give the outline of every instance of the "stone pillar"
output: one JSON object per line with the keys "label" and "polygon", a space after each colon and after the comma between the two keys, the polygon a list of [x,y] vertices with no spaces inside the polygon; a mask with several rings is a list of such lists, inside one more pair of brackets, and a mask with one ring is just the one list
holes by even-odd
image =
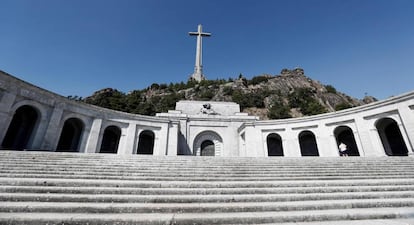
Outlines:
{"label": "stone pillar", "polygon": [[319,129],[315,132],[317,144],[319,152],[319,155],[323,157],[335,157],[339,156],[338,147],[336,146],[336,142],[334,134],[329,127],[324,127],[324,125],[323,124],[319,124]]}
{"label": "stone pillar", "polygon": [[46,132],[41,145],[41,149],[46,150],[54,150],[57,146],[60,135],[60,132],[59,128],[60,124],[62,118],[64,105],[60,104],[59,104],[57,105],[56,105],[50,117],[50,118]]}
{"label": "stone pillar", "polygon": [[179,123],[177,122],[171,122],[169,125],[168,139],[167,150],[166,155],[171,156],[176,156],[178,151],[178,128]]}
{"label": "stone pillar", "polygon": [[338,157],[340,156],[339,151],[337,144],[335,135],[334,134],[332,130],[332,134],[329,135],[329,137],[327,137],[326,144],[328,145],[329,149],[326,149],[327,151],[325,156],[332,157]]}
{"label": "stone pillar", "polygon": [[246,156],[251,157],[264,157],[263,153],[263,149],[262,138],[260,129],[258,129],[254,126],[246,126],[245,130],[246,146]]}
{"label": "stone pillar", "polygon": [[86,148],[88,144],[89,140],[89,136],[91,132],[93,122],[94,122],[92,118],[84,118],[84,120],[83,120],[85,124],[84,130],[82,131],[82,135],[81,135],[79,144],[78,148],[78,152],[82,152],[86,153]]}
{"label": "stone pillar", "polygon": [[0,144],[2,143],[8,129],[8,127],[11,121],[14,114],[15,113],[10,111],[15,101],[16,97],[16,95],[11,93],[5,92],[4,92],[1,98],[0,103]]}
{"label": "stone pillar", "polygon": [[130,123],[127,129],[127,132],[123,142],[124,143],[118,154],[128,155],[132,155],[136,151],[135,149],[135,145],[137,137],[137,125],[134,123]]}
{"label": "stone pillar", "polygon": [[301,157],[301,153],[300,148],[298,137],[298,132],[295,132],[291,129],[286,129],[286,131],[284,135],[282,137],[283,148],[284,152],[284,156],[289,157]]}
{"label": "stone pillar", "polygon": [[97,142],[99,142],[102,124],[102,119],[94,119],[89,134],[86,145],[85,152],[86,153],[95,153],[99,152],[98,146],[99,148],[100,144]]}
{"label": "stone pillar", "polygon": [[160,130],[152,130],[154,133],[154,138],[153,155],[156,155],[161,156],[166,155],[167,151],[168,137],[168,124],[163,126],[162,126]]}
{"label": "stone pillar", "polygon": [[28,149],[41,149],[43,141],[44,141],[46,132],[47,132],[48,125],[50,121],[50,112],[46,112],[50,110],[45,109],[43,105],[39,105],[39,110],[41,110],[40,117],[33,134],[33,138],[30,143],[29,146],[31,147]]}
{"label": "stone pillar", "polygon": [[240,148],[239,135],[236,127],[237,127],[241,126],[238,124],[233,127],[231,126],[224,128],[224,132],[222,132],[223,147],[221,151],[222,155],[220,156],[225,156],[236,157],[240,156]]}
{"label": "stone pillar", "polygon": [[339,156],[339,152],[335,137],[334,130],[336,126],[327,126],[321,121],[319,124],[318,129],[316,133],[316,142],[318,143],[319,155],[323,157],[337,157]]}
{"label": "stone pillar", "polygon": [[357,129],[354,129],[353,131],[354,137],[358,150],[360,156],[366,156],[365,151],[362,144],[361,139],[359,135],[359,131],[358,133]]}
{"label": "stone pillar", "polygon": [[409,154],[412,155],[414,154],[414,145],[413,147],[414,141],[414,110],[410,108],[410,106],[406,104],[403,104],[399,109],[398,108],[401,119],[402,124],[400,127],[403,137],[405,132],[407,135],[407,140],[405,140],[407,145],[407,149],[409,150]]}
{"label": "stone pillar", "polygon": [[244,157],[248,156],[247,155],[246,148],[246,146],[245,131],[243,131],[239,136],[238,138],[239,142],[239,156]]}
{"label": "stone pillar", "polygon": [[377,130],[374,125],[374,121],[368,121],[362,118],[362,117],[358,117],[355,119],[355,123],[358,130],[359,136],[359,137],[361,141],[362,148],[364,152],[364,156],[384,156],[386,155],[379,135]]}
{"label": "stone pillar", "polygon": [[118,147],[117,152],[117,154],[123,154],[124,152],[127,139],[126,137],[127,129],[128,128],[122,127],[121,130],[121,134]]}

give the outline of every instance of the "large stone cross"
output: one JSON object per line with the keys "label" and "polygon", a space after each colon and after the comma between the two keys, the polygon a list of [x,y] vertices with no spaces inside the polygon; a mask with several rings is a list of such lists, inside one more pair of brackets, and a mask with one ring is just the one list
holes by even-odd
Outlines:
{"label": "large stone cross", "polygon": [[196,32],[189,32],[189,35],[192,36],[197,36],[197,45],[196,52],[195,67],[194,72],[191,76],[191,78],[198,81],[205,80],[202,69],[202,37],[206,37],[211,36],[211,33],[203,33],[202,30],[202,24],[198,25],[198,31]]}

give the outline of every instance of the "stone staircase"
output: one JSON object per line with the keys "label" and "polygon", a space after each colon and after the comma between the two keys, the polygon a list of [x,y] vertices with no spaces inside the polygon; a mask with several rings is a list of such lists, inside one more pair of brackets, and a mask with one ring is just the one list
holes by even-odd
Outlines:
{"label": "stone staircase", "polygon": [[388,157],[368,158],[358,157],[336,158],[224,158],[183,156],[179,157],[161,157],[132,155],[122,156],[107,154],[96,154],[0,151],[0,224],[173,224],[350,224],[360,225],[377,224],[414,224],[414,161],[412,157]]}

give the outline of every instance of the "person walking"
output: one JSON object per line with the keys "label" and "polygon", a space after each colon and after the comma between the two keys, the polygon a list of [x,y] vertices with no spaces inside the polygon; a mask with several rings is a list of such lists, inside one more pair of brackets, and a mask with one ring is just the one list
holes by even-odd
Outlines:
{"label": "person walking", "polygon": [[338,147],[339,149],[340,156],[344,156],[347,157],[348,155],[347,145],[342,142],[341,142]]}

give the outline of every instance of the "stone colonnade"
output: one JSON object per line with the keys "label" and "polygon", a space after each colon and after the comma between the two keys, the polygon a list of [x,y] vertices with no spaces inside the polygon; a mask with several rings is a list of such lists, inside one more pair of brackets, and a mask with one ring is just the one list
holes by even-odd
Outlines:
{"label": "stone colonnade", "polygon": [[114,153],[126,155],[138,154],[163,155],[207,155],[237,157],[256,157],[279,156],[292,157],[309,156],[332,157],[339,156],[338,145],[343,142],[348,146],[349,156],[378,156],[395,155],[399,156],[412,155],[414,138],[414,92],[405,94],[367,105],[337,112],[302,118],[281,120],[261,121],[254,117],[238,114],[234,116],[206,115],[189,115],[178,112],[160,114],[155,117],[136,115],[110,110],[73,101],[32,85],[0,71],[0,139],[1,149],[27,150],[66,151],[93,153]]}
{"label": "stone colonnade", "polygon": [[[253,123],[246,123],[240,128],[240,132],[244,138],[243,141],[246,149],[260,149],[256,151],[245,151],[242,156],[267,156],[275,154],[291,157],[295,157],[304,156],[303,151],[311,150],[315,147],[316,151],[315,156],[321,156],[332,157],[339,156],[338,145],[343,142],[348,146],[349,156],[405,156],[413,154],[414,130],[414,112],[413,108],[414,100],[414,93],[410,93],[383,101],[360,107],[350,109],[339,112],[320,115],[299,119],[291,119],[279,121],[260,121]],[[302,135],[305,134],[312,136],[314,143],[309,143],[313,141],[301,140]]]}

